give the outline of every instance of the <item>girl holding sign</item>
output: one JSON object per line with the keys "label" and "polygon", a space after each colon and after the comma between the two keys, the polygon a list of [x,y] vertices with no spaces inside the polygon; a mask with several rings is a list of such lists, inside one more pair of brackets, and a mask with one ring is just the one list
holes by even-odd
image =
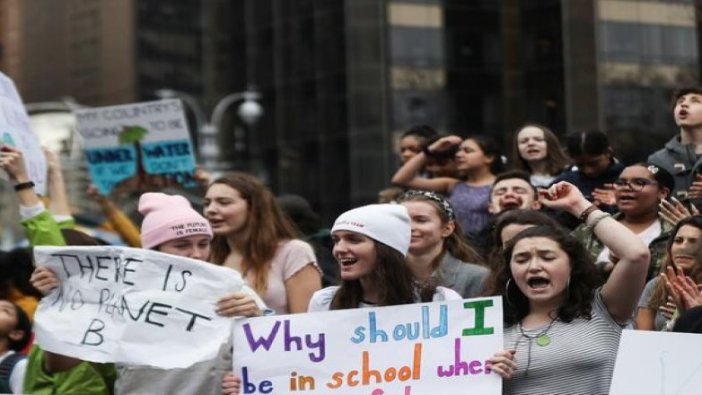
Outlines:
{"label": "girl holding sign", "polygon": [[[141,243],[143,248],[152,249],[168,254],[206,261],[210,255],[210,245],[213,235],[211,227],[206,219],[192,208],[188,200],[181,196],[158,193],[145,193],[140,197],[138,210],[144,215],[141,228]],[[217,359],[198,363],[188,368],[167,370],[137,366],[119,366],[115,390],[115,394],[147,393],[154,394],[185,393],[217,393],[222,375],[231,368],[231,344],[225,343],[221,348]],[[247,317],[260,316],[266,307],[253,290],[245,285],[241,292],[225,295],[217,303],[217,314],[228,317],[243,316]]]}
{"label": "girl holding sign", "polygon": [[622,329],[630,319],[646,277],[650,255],[647,247],[633,232],[589,202],[574,185],[561,181],[542,193],[542,204],[548,207],[562,209],[579,218],[593,229],[594,233],[619,259],[606,283],[599,287],[599,276],[589,254],[577,240],[563,231],[552,227],[533,227],[520,232],[508,243],[504,256],[505,263],[498,273],[495,286],[503,290],[505,323],[504,343],[507,348],[492,357],[492,370],[504,378],[504,394],[556,393],[607,393],[611,382],[618,345]]}
{"label": "girl holding sign", "polygon": [[333,255],[340,265],[341,285],[329,287],[316,292],[311,299],[308,312],[366,307],[385,306],[425,302],[461,299],[460,295],[450,289],[436,286],[430,282],[421,287],[404,259],[410,247],[411,231],[410,218],[407,209],[401,205],[387,204],[377,204],[360,207],[346,212],[337,218],[331,231],[334,242]]}
{"label": "girl holding sign", "polygon": [[483,291],[483,281],[490,271],[486,268],[470,262],[477,262],[480,258],[470,245],[466,241],[456,220],[455,213],[451,205],[447,200],[435,193],[426,191],[410,190],[399,198],[400,204],[406,208],[411,219],[411,237],[407,262],[417,281],[424,283],[431,281],[456,291],[464,298],[476,297]]}
{"label": "girl holding sign", "polygon": [[204,202],[204,214],[211,224],[214,235],[211,262],[238,270],[259,294],[269,307],[279,314],[284,314],[305,312],[312,294],[321,288],[321,271],[317,266],[314,252],[310,245],[298,239],[294,228],[286,218],[274,199],[273,194],[255,177],[242,173],[234,172],[215,180],[208,188]]}
{"label": "girl holding sign", "polygon": [[[206,261],[210,254],[210,243],[212,239],[212,231],[207,220],[194,210],[185,197],[154,193],[144,193],[139,200],[139,210],[144,216],[141,228],[141,243],[143,247],[172,255]],[[222,376],[231,364],[231,344],[223,343],[217,359],[197,363],[187,368],[166,370],[143,366],[118,365],[114,393],[119,394],[144,393],[155,394],[184,393],[216,393]],[[216,308],[218,314],[226,317],[247,316],[259,316],[266,307],[254,291],[245,285],[241,292],[225,295],[219,299]],[[59,283],[54,274],[48,268],[38,268],[32,283],[43,292],[47,292]]]}

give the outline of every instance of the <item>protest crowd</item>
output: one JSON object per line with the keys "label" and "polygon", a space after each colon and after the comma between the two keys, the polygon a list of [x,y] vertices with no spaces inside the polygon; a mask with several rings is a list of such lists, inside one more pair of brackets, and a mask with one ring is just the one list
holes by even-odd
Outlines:
{"label": "protest crowd", "polygon": [[[417,393],[471,393],[471,375],[482,375],[505,394],[609,394],[621,339],[628,330],[702,334],[702,172],[702,87],[688,87],[675,92],[670,110],[678,128],[665,146],[651,152],[647,162],[621,163],[603,130],[570,133],[562,141],[544,125],[529,123],[514,131],[511,153],[502,152],[495,139],[486,135],[442,135],[429,125],[408,128],[399,141],[401,164],[375,203],[341,212],[333,223],[323,224],[303,197],[275,196],[262,182],[249,174],[234,172],[214,178],[193,166],[194,186],[204,199],[201,213],[183,196],[164,193],[159,187],[169,175],[144,173],[137,162],[137,181],[111,180],[114,192],[136,186],[141,224],[135,224],[96,179],[85,195],[97,203],[126,246],[113,246],[76,228],[65,188],[60,161],[47,150],[46,192],[38,193],[22,148],[7,144],[0,146],[0,165],[13,185],[29,246],[0,253],[0,393],[55,394],[190,394],[293,393],[305,380],[294,380],[283,390],[266,381],[253,382],[255,367],[236,361],[244,343],[254,351],[276,347],[276,334],[285,335],[285,350],[307,348],[306,361],[323,365],[329,351],[329,337],[295,336],[294,317],[332,317],[330,311],[347,310],[368,318],[368,327],[351,325],[346,332],[354,344],[396,342],[396,347],[407,349],[413,360],[406,368],[381,370],[370,360],[373,346],[363,353],[362,373],[331,365],[326,389],[341,394],[371,382],[413,382],[429,369],[419,370],[421,359],[435,353],[425,344],[412,347],[398,341],[413,336],[429,341],[452,329],[455,312],[443,309],[450,304],[475,311],[475,326],[467,335],[500,335],[487,357],[461,365],[458,350],[454,369],[439,369],[439,377],[457,376],[462,365],[467,373],[442,385],[442,391]],[[436,306],[437,310],[419,310],[422,319],[395,330],[380,330],[382,307],[411,305]],[[500,324],[490,326],[486,308],[501,300]],[[156,352],[140,350],[132,332],[142,331],[142,341],[160,347]],[[271,353],[264,362],[270,367],[285,363],[286,355]],[[268,338],[252,334],[257,322],[267,322]],[[315,322],[319,333],[336,324],[321,318]],[[93,303],[85,325],[72,315],[87,311]],[[194,333],[192,349],[179,337]],[[369,385],[365,393],[388,394]],[[687,337],[691,347],[702,338]],[[105,155],[91,150],[92,160]],[[168,319],[180,324],[163,328]],[[77,338],[60,337],[73,331]]]}

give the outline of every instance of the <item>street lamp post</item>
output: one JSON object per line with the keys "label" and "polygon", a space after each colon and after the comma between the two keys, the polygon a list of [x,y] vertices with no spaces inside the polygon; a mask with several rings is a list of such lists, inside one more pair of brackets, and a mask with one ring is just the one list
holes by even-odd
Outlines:
{"label": "street lamp post", "polygon": [[194,112],[198,131],[197,138],[199,158],[204,169],[208,171],[218,171],[218,162],[220,158],[220,148],[216,141],[221,125],[222,120],[227,109],[236,102],[242,101],[238,108],[237,113],[243,122],[250,128],[258,121],[263,114],[263,109],[258,102],[261,98],[261,94],[251,88],[243,92],[231,93],[220,99],[213,109],[210,119],[208,120],[201,106],[193,96],[183,92],[165,88],[155,91],[156,96],[164,99],[169,98],[179,98]]}

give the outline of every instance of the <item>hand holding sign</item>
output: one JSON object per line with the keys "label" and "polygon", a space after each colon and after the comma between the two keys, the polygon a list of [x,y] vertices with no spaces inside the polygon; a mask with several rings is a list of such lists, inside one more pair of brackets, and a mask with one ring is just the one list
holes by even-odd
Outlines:
{"label": "hand holding sign", "polygon": [[490,358],[503,345],[501,300],[496,297],[464,301],[458,300],[442,302],[344,310],[238,320],[234,323],[234,374],[242,379],[241,386],[245,394],[293,393],[306,394],[454,394],[459,385],[463,393],[500,394],[501,379],[491,372]]}
{"label": "hand holding sign", "polygon": [[60,281],[54,272],[51,268],[47,267],[40,266],[40,267],[35,268],[30,278],[30,282],[33,287],[40,291],[41,294],[45,296],[49,294],[51,290],[52,290],[60,285]]}
{"label": "hand holding sign", "polygon": [[[13,147],[24,153],[23,157],[25,170],[28,176],[26,180],[34,182],[37,193],[46,194],[46,165],[45,158],[36,135],[32,132],[30,121],[19,94],[16,89],[13,82],[4,74],[0,72],[0,144]],[[5,174],[0,177],[6,180]]]}
{"label": "hand holding sign", "polygon": [[169,368],[186,367],[196,362],[214,358],[222,344],[230,337],[232,320],[215,314],[215,307],[219,295],[239,293],[245,284],[237,271],[203,262],[148,250],[123,247],[98,246],[94,247],[35,247],[34,252],[36,265],[49,267],[59,278],[61,284],[40,302],[35,318],[36,340],[45,350],[94,362],[113,362]]}
{"label": "hand holding sign", "polygon": [[5,146],[0,147],[0,166],[8,175],[11,181],[21,183],[30,181],[25,165],[25,163],[22,152],[19,149],[5,145]]}
{"label": "hand holding sign", "polygon": [[89,165],[89,171],[92,180],[103,195],[108,195],[113,191],[127,191],[143,189],[157,189],[170,185],[179,184],[187,187],[195,185],[194,173],[195,169],[194,157],[182,105],[179,99],[164,100],[98,108],[82,109],[75,112],[78,123],[78,129],[83,139],[85,152]]}
{"label": "hand holding sign", "polygon": [[261,316],[262,312],[253,298],[249,295],[243,292],[239,292],[235,293],[229,294],[221,298],[217,303],[217,314],[226,317],[233,317],[237,316],[250,317]]}

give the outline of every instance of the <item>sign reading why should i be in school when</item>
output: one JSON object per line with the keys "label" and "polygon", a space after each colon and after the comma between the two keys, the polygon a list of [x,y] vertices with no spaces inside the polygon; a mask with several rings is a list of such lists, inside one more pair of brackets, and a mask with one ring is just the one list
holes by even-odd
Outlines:
{"label": "sign reading why should i be in school when", "polygon": [[231,335],[231,318],[221,317],[214,312],[217,300],[226,294],[240,291],[244,283],[238,272],[204,262],[160,253],[154,251],[124,247],[35,247],[34,255],[37,266],[49,266],[61,280],[61,285],[41,300],[35,316],[34,328],[37,343],[45,350],[94,362],[115,362],[139,365],[148,365],[166,369],[186,367],[197,362],[214,358],[221,346]]}
{"label": "sign reading why should i be in school when", "polygon": [[[46,161],[38,139],[32,130],[29,118],[26,112],[22,101],[13,81],[0,71],[0,144],[15,147],[22,152],[29,178],[35,183],[34,191],[42,195],[46,193]],[[2,178],[7,180],[7,175],[2,172]]]}
{"label": "sign reading why should i be in school when", "polygon": [[195,160],[183,109],[182,102],[178,99],[170,99],[156,101],[105,107],[75,110],[79,132],[83,139],[84,150],[89,166],[89,172],[92,180],[101,193],[107,195],[115,189],[128,191],[141,189],[145,186],[163,186],[169,183],[177,183],[184,186],[194,186]]}
{"label": "sign reading why should i be in school when", "polygon": [[234,372],[242,378],[242,394],[362,394],[366,395],[467,394],[500,394],[502,381],[499,376],[491,372],[488,361],[503,346],[502,302],[498,297],[460,301],[441,302],[374,308],[367,308],[239,320],[234,325]]}

